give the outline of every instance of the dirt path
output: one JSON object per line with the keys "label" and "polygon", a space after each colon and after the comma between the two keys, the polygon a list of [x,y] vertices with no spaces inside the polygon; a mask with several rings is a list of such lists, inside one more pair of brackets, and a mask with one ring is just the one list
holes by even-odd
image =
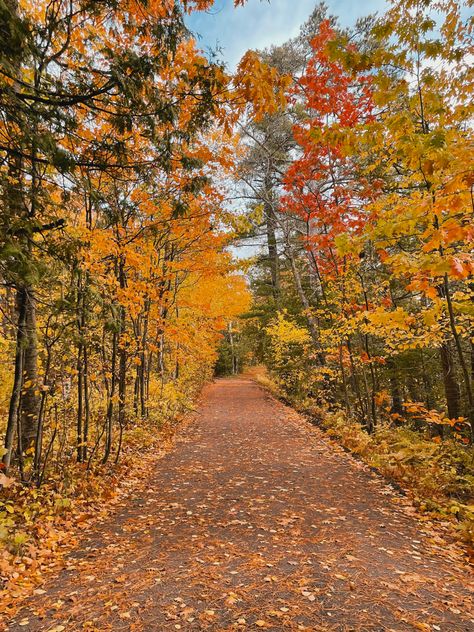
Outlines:
{"label": "dirt path", "polygon": [[334,630],[341,631],[424,630],[462,632],[474,629],[474,616],[467,590],[469,576],[460,557],[437,536],[424,529],[405,500],[393,493],[382,480],[330,443],[326,437],[247,379],[220,380],[208,388],[200,413],[173,451],[158,462],[147,487],[92,533],[68,562],[68,567],[8,625],[7,630],[101,630],[163,631],[168,630]]}

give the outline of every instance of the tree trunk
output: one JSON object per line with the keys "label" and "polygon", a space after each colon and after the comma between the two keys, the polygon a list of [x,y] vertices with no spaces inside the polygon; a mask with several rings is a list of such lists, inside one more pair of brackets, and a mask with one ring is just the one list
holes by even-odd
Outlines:
{"label": "tree trunk", "polygon": [[347,384],[347,380],[346,373],[344,365],[343,350],[343,345],[339,343],[339,361],[341,373],[344,400],[346,412],[348,415],[350,408],[350,404]]}
{"label": "tree trunk", "polygon": [[3,463],[7,473],[12,459],[14,437],[19,421],[19,410],[23,378],[24,346],[24,341],[26,336],[25,329],[26,307],[26,302],[19,291],[16,298],[18,314],[16,340],[16,345],[14,375],[14,379],[11,397],[10,396],[9,410],[5,442],[5,446],[6,452],[3,457]]}
{"label": "tree trunk", "polygon": [[364,402],[359,382],[359,380],[352,350],[352,346],[349,336],[347,339],[347,348],[348,350],[351,368],[351,378],[353,389],[360,407],[361,419],[362,423],[367,424],[367,409]]}
{"label": "tree trunk", "polygon": [[84,413],[83,436],[82,459],[84,463],[87,459],[89,432],[90,411],[89,394],[88,360],[87,344],[83,344],[83,355],[84,377]]}
{"label": "tree trunk", "polygon": [[231,355],[232,375],[238,374],[237,373],[238,368],[237,365],[237,360],[235,350],[234,337],[233,335],[232,322],[229,322],[228,329],[230,346],[231,350]]}
{"label": "tree trunk", "polygon": [[440,348],[440,355],[442,368],[446,402],[448,413],[448,417],[452,419],[460,417],[460,390],[455,371],[455,367],[452,355],[452,350],[449,341],[445,341]]}
{"label": "tree trunk", "polygon": [[141,417],[145,419],[148,415],[147,404],[147,383],[148,379],[147,356],[146,351],[148,335],[149,319],[149,313],[151,305],[151,301],[147,299],[145,307],[145,313],[143,322],[143,326],[141,344],[141,354],[140,377],[139,391],[140,399],[140,407]]}
{"label": "tree trunk", "polygon": [[298,296],[305,311],[305,315],[313,342],[318,351],[317,354],[320,366],[325,366],[325,358],[321,348],[318,323],[311,313],[311,306],[302,285],[300,274],[295,262],[295,260],[292,252],[290,252],[288,256]]}
{"label": "tree trunk", "polygon": [[458,359],[464,379],[464,385],[468,403],[468,411],[467,416],[472,424],[474,422],[474,396],[471,383],[469,368],[466,362],[462,348],[461,339],[457,326],[452,302],[448,276],[446,273],[444,276],[444,293],[446,298],[451,330],[457,351]]}
{"label": "tree trunk", "polygon": [[41,397],[38,416],[38,427],[35,445],[34,458],[33,475],[37,485],[39,486],[41,481],[41,465],[43,442],[43,433],[46,401],[49,391],[49,376],[51,365],[51,361],[52,343],[46,345],[46,360],[43,379],[43,388],[41,393]]}
{"label": "tree trunk", "polygon": [[422,348],[421,352],[422,376],[422,380],[424,392],[424,396],[426,407],[430,410],[435,407],[435,400],[433,392],[433,382],[432,377],[427,369],[425,361],[425,355]]}
{"label": "tree trunk", "polygon": [[393,414],[403,415],[404,411],[403,406],[403,400],[401,392],[398,373],[395,364],[394,360],[391,358],[387,358],[387,366],[389,373],[389,378],[390,388],[392,403],[390,412]]}
{"label": "tree trunk", "polygon": [[21,430],[20,445],[23,453],[34,446],[38,427],[39,397],[38,374],[38,350],[36,324],[36,301],[32,287],[19,289],[19,301],[24,303],[25,317],[25,336],[23,341],[24,347],[23,374],[24,378],[21,402]]}
{"label": "tree trunk", "polygon": [[[118,408],[119,438],[119,442],[115,461],[117,462],[119,458],[121,450],[123,434],[126,422],[126,382],[127,360],[128,355],[127,351],[127,347],[122,337],[125,333],[126,329],[126,314],[124,306],[120,306],[119,310],[120,318],[120,337],[122,338],[119,342],[119,366],[118,389]],[[119,283],[121,289],[125,289],[126,285],[125,272],[125,263],[123,255],[119,261]]]}
{"label": "tree trunk", "polygon": [[106,424],[105,429],[106,433],[104,454],[102,462],[106,463],[110,455],[112,443],[113,425],[113,411],[116,382],[116,369],[117,347],[117,334],[114,330],[112,341],[111,376],[110,388],[108,395],[108,401],[106,417]]}
{"label": "tree trunk", "polygon": [[77,382],[77,408],[76,423],[77,445],[77,461],[80,463],[83,459],[83,403],[84,399],[83,394],[84,370],[83,363],[83,355],[82,342],[79,342],[77,354],[77,373],[78,377]]}
{"label": "tree trunk", "polygon": [[276,233],[276,219],[275,212],[272,201],[272,191],[271,178],[267,175],[265,178],[265,200],[264,207],[267,245],[272,287],[272,291],[274,299],[278,303],[280,299],[280,282],[279,263]]}

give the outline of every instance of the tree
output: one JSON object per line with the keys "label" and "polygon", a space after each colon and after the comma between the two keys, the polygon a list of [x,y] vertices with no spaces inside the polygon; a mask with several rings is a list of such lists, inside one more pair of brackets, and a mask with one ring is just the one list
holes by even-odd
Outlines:
{"label": "tree", "polygon": [[[0,130],[1,190],[6,209],[2,217],[0,259],[4,284],[15,292],[16,304],[7,308],[16,319],[15,368],[5,446],[4,464],[7,468],[15,454],[24,478],[42,479],[44,468],[43,440],[56,441],[56,433],[45,428],[45,415],[50,415],[61,389],[63,402],[70,399],[73,384],[77,460],[90,463],[104,441],[103,462],[109,458],[118,424],[118,458],[123,432],[130,418],[128,404],[130,368],[134,367],[134,410],[145,417],[153,354],[158,354],[162,374],[165,366],[166,323],[179,306],[178,298],[186,271],[177,269],[184,256],[189,265],[201,248],[221,250],[225,239],[207,240],[223,210],[209,178],[228,157],[213,154],[205,144],[214,133],[231,137],[233,125],[244,110],[257,117],[281,107],[285,80],[251,53],[245,55],[234,76],[228,75],[220,64],[208,61],[199,53],[184,24],[184,12],[208,8],[213,2],[81,1],[65,2],[58,0],[30,3],[26,1],[1,4],[2,31],[8,36],[0,58],[0,106],[4,114]],[[96,373],[101,374],[106,398],[103,424],[91,445],[92,391],[98,390]],[[158,352],[149,348],[157,342]]]}
{"label": "tree", "polygon": [[[287,272],[279,271],[284,293],[279,302],[298,326],[306,326],[314,345],[307,352],[307,393],[324,393],[332,406],[340,402],[372,431],[381,418],[400,424],[419,405],[426,420],[444,434],[449,426],[463,429],[460,436],[465,441],[472,415],[472,328],[470,302],[472,267],[472,183],[466,169],[472,136],[468,120],[472,113],[469,84],[473,74],[466,55],[472,38],[468,19],[463,19],[462,2],[416,2],[393,2],[385,17],[364,19],[349,31],[340,30],[332,19],[324,20],[312,40],[312,50],[290,92],[293,121],[293,140],[273,199],[278,207],[280,250],[287,262]],[[265,324],[275,318],[275,308],[260,307],[259,284],[264,272],[256,272],[256,312]],[[269,128],[269,145],[283,146],[276,131]]]}

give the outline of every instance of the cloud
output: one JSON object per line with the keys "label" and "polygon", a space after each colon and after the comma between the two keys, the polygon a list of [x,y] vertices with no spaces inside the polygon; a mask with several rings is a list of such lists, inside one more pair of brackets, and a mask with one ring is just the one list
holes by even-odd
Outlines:
{"label": "cloud", "polygon": [[[233,0],[216,0],[214,7],[210,11],[195,13],[187,19],[188,26],[193,33],[201,36],[198,40],[199,46],[205,50],[221,49],[220,57],[226,61],[232,70],[247,49],[259,49],[280,44],[297,34],[301,25],[309,16],[315,6],[320,3],[317,0],[248,0],[245,6],[234,9]],[[366,0],[359,2],[352,0],[327,0],[330,12],[339,16],[342,25],[351,25],[359,17],[377,11],[382,11],[386,5],[385,0]]]}

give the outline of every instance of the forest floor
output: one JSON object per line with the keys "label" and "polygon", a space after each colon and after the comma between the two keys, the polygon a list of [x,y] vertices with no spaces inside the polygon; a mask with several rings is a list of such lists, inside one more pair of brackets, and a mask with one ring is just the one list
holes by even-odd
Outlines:
{"label": "forest floor", "polygon": [[207,387],[196,420],[186,426],[172,451],[157,461],[148,479],[131,493],[130,498],[104,521],[92,528],[66,559],[63,571],[51,578],[5,627],[8,631],[119,630],[154,632],[169,630],[226,630],[397,631],[411,630],[463,632],[474,629],[474,613],[469,590],[470,574],[461,552],[445,533],[418,515],[408,500],[391,488],[387,482],[334,444],[330,439],[289,408],[280,403],[247,378],[222,379]]}

